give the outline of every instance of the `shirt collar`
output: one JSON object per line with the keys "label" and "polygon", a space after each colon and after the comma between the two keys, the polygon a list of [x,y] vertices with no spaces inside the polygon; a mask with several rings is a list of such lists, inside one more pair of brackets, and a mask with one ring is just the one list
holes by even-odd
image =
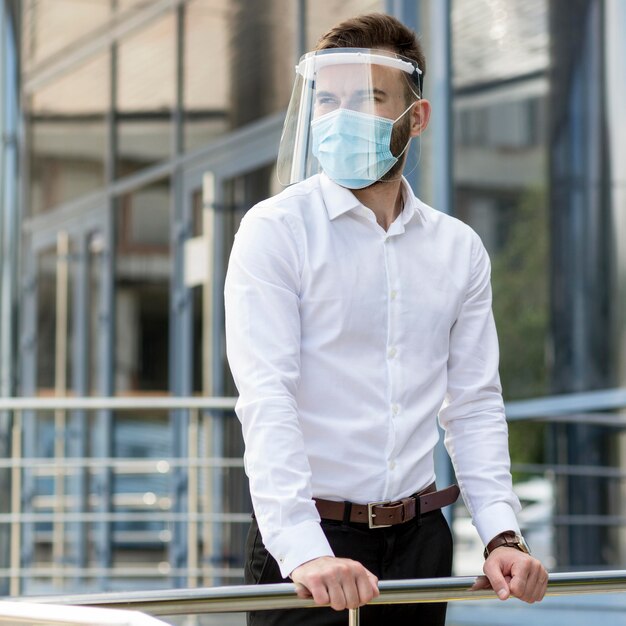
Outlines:
{"label": "shirt collar", "polygon": [[[320,175],[320,185],[324,202],[329,218],[331,221],[349,211],[363,207],[354,194],[348,189],[339,185],[333,181],[323,172]],[[416,197],[406,179],[402,177],[402,191],[404,202],[404,207],[401,216],[401,222],[404,226],[416,215],[420,217],[422,221],[425,221],[425,215],[420,205],[420,200]]]}

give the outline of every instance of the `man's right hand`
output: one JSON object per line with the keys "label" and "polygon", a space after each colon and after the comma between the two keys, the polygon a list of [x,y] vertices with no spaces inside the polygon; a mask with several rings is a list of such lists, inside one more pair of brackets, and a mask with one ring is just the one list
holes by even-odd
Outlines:
{"label": "man's right hand", "polygon": [[316,604],[323,605],[329,605],[336,610],[352,609],[366,604],[373,598],[379,596],[378,578],[358,562],[350,559],[325,556],[309,561],[299,566],[291,572],[291,577],[295,584],[298,596],[302,598],[313,598]]}

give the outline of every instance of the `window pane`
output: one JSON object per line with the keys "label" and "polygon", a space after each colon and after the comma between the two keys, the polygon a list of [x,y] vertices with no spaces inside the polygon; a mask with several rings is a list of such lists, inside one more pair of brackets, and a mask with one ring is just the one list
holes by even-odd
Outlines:
{"label": "window pane", "polygon": [[169,230],[170,183],[167,179],[121,197],[118,208],[118,224],[116,278],[116,389],[118,393],[168,391],[169,333],[169,286],[170,264]]}
{"label": "window pane", "polygon": [[548,59],[547,0],[526,0],[522,2],[511,2],[507,0],[491,0],[487,2],[453,1],[452,24],[454,43],[452,47],[453,61],[453,79],[455,86],[472,85],[511,76],[528,74],[545,69]]}
{"label": "window pane", "polygon": [[55,247],[39,252],[37,283],[37,343],[36,382],[38,393],[49,394],[53,393],[55,382],[56,328],[57,266],[57,256]]}
{"label": "window pane", "polygon": [[35,92],[30,100],[30,109],[26,115],[28,146],[30,161],[30,204],[32,213],[36,214],[95,190],[103,185],[105,176],[106,124],[105,113],[108,107],[109,89],[109,53],[99,56]]}
{"label": "window pane", "polygon": [[118,143],[117,176],[124,176],[142,168],[169,157],[171,152],[171,119],[175,98],[176,73],[175,36],[175,17],[171,14],[121,42],[118,50],[117,138]]}
{"label": "window pane", "polygon": [[[112,524],[112,552],[113,566],[121,571],[130,567],[147,572],[143,576],[135,574],[125,579],[121,576],[113,583],[122,589],[128,589],[130,585],[142,589],[154,586],[154,580],[148,573],[151,569],[155,570],[167,563],[169,542],[171,538],[171,522],[162,519],[172,512],[170,492],[170,476],[166,473],[153,472],[142,473],[119,472],[114,475],[113,513],[130,518],[117,521]],[[167,458],[172,455],[171,428],[167,421],[167,413],[147,411],[143,412],[120,412],[115,415],[113,435],[113,456],[120,458],[145,459]]]}
{"label": "window pane", "polygon": [[88,285],[88,309],[86,313],[88,321],[89,358],[87,384],[88,392],[92,395],[98,395],[102,393],[101,387],[101,352],[102,348],[100,337],[103,322],[102,317],[107,314],[102,309],[102,295],[101,291],[102,285],[106,250],[104,236],[101,232],[93,231],[88,238],[88,255],[87,259]]}

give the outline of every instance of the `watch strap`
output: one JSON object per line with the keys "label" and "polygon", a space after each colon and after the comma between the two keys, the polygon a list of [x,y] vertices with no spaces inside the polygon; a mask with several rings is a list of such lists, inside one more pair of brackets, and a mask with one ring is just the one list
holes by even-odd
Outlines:
{"label": "watch strap", "polygon": [[530,554],[529,550],[523,538],[514,531],[512,530],[507,530],[495,536],[487,545],[484,551],[484,558],[486,559],[493,550],[504,546],[514,548],[525,553]]}

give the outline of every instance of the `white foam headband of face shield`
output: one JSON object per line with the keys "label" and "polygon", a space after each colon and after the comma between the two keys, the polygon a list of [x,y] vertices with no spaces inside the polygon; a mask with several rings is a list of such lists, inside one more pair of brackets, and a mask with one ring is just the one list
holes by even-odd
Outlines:
{"label": "white foam headband of face shield", "polygon": [[423,74],[421,70],[413,64],[407,61],[397,58],[376,54],[372,54],[360,52],[340,52],[336,53],[331,53],[307,56],[296,66],[296,71],[306,79],[310,80],[314,80],[317,71],[323,67],[333,65],[358,64],[374,64],[386,66],[401,70],[411,75],[416,71],[420,74]]}

